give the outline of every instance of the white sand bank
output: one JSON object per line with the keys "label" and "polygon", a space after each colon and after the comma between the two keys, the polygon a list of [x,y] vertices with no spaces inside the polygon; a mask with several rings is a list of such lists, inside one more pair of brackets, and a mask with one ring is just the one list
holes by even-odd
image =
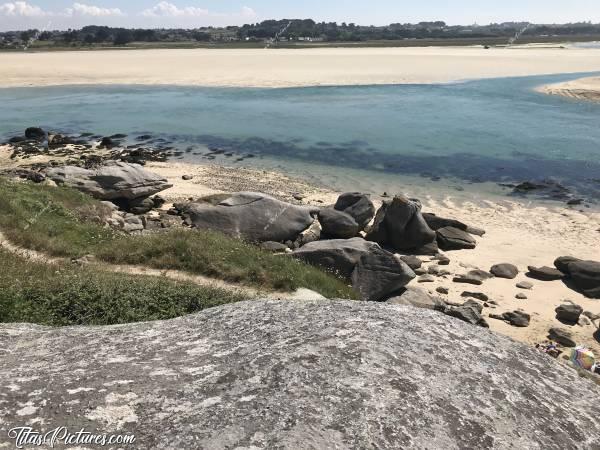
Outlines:
{"label": "white sand bank", "polygon": [[589,77],[572,81],[544,86],[539,89],[542,92],[553,95],[558,95],[571,98],[578,100],[586,100],[600,102],[600,77]]}
{"label": "white sand bank", "polygon": [[126,50],[24,53],[0,53],[0,87],[76,84],[158,84],[213,86],[247,86],[266,87],[416,83],[438,83],[468,79],[600,71],[600,49],[542,48],[485,49],[473,47],[428,47],[424,48],[339,48],[275,50],[253,49],[228,50],[214,49],[174,50]]}

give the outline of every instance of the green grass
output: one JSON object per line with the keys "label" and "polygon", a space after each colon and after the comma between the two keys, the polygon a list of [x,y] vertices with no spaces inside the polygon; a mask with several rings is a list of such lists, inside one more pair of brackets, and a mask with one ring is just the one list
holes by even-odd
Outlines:
{"label": "green grass", "polygon": [[293,291],[299,288],[309,288],[329,298],[356,298],[356,292],[341,280],[333,275],[283,255],[274,255],[255,246],[216,232],[193,230],[175,230],[150,235],[134,236],[121,235],[102,226],[102,217],[109,214],[109,210],[101,203],[72,189],[16,182],[0,178],[0,229],[14,244],[55,256],[76,258],[88,254],[93,254],[101,261],[121,264],[144,265],[159,269],[171,269],[184,271],[269,290]]}
{"label": "green grass", "polygon": [[90,268],[81,268],[70,265],[59,265],[31,262],[0,249],[0,323],[26,322],[54,326],[79,325],[108,325],[144,321],[168,319],[200,311],[206,308],[247,299],[240,294],[221,289],[171,281],[157,277],[135,276],[106,272]]}

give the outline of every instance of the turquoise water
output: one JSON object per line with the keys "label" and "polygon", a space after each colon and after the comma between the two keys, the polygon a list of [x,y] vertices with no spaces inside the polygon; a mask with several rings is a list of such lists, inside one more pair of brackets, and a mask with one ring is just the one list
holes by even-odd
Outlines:
{"label": "turquoise water", "polygon": [[[213,146],[241,154],[252,154],[285,166],[285,160],[341,169],[360,169],[388,175],[416,175],[457,179],[467,182],[506,182],[530,179],[553,178],[591,197],[600,198],[600,105],[543,95],[533,90],[536,86],[581,77],[570,75],[483,80],[441,85],[408,85],[256,89],[153,86],[94,86],[0,89],[0,137],[23,133],[24,127],[36,125],[65,132],[124,133],[131,135],[149,133],[182,147]],[[202,157],[189,151],[183,158],[200,161]]]}

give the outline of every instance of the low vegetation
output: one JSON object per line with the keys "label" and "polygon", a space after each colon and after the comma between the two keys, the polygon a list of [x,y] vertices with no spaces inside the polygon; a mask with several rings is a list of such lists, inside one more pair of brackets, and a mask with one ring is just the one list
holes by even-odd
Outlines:
{"label": "low vegetation", "polygon": [[157,277],[135,276],[106,272],[90,268],[80,268],[70,265],[47,264],[29,261],[0,248],[0,323],[23,322],[54,326],[79,325],[108,325],[144,321],[168,319],[200,311],[206,308],[246,299],[241,294],[221,289],[171,281]]}
{"label": "low vegetation", "polygon": [[507,44],[510,39],[518,34],[520,43],[537,42],[596,41],[600,33],[600,25],[586,22],[561,24],[532,24],[525,22],[512,22],[484,25],[451,25],[441,21],[432,21],[416,23],[395,23],[380,26],[362,25],[352,23],[318,22],[311,19],[279,20],[271,20],[239,26],[211,27],[196,29],[128,29],[94,25],[76,29],[48,31],[33,30],[0,32],[0,50],[46,49],[44,50],[61,49],[126,47],[131,48],[187,48],[220,46],[241,48],[264,47],[264,41],[276,40],[275,44],[284,47],[335,44],[359,44],[384,42],[388,45],[415,46],[423,43],[440,45]]}
{"label": "low vegetation", "polygon": [[202,231],[175,230],[150,235],[128,236],[117,233],[103,226],[102,218],[110,212],[102,203],[72,189],[16,182],[0,178],[0,229],[12,243],[30,249],[43,252],[53,256],[76,258],[91,254],[102,262],[150,266],[157,269],[172,269],[185,271],[268,290],[291,291],[301,288],[309,288],[329,298],[356,298],[356,293],[340,279],[321,270],[281,255],[274,255],[255,246],[214,232]]}

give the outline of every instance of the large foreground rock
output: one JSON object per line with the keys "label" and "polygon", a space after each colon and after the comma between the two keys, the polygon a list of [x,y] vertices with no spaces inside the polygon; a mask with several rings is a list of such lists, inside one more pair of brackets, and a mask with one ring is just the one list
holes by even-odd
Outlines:
{"label": "large foreground rock", "polygon": [[276,242],[295,241],[301,233],[309,227],[314,221],[313,216],[319,209],[294,205],[279,200],[265,194],[253,192],[241,192],[232,195],[215,206],[201,202],[194,202],[177,206],[180,212],[198,229],[208,229],[222,232],[229,235],[246,239],[253,242],[261,242],[272,241]]}
{"label": "large foreground rock", "polygon": [[199,314],[170,321],[107,327],[77,327],[57,329],[26,325],[0,326],[0,387],[1,441],[9,444],[5,430],[29,424],[42,431],[65,425],[74,430],[136,434],[135,449],[228,449],[240,448],[321,449],[591,449],[600,447],[600,396],[596,385],[547,356],[510,339],[434,312],[410,307],[356,302],[307,301],[252,301],[211,309]]}
{"label": "large foreground rock", "polygon": [[75,166],[66,166],[51,168],[47,171],[47,177],[60,185],[65,185],[86,193],[98,199],[105,200],[125,199],[130,200],[150,196],[173,186],[165,178],[144,169],[140,165],[114,161],[110,161],[96,169],[87,169]]}
{"label": "large foreground rock", "polygon": [[305,262],[339,274],[342,278],[350,279],[353,271],[361,257],[375,250],[380,248],[378,244],[367,241],[361,238],[354,238],[345,240],[330,240],[311,242],[298,249],[293,252],[293,256]]}
{"label": "large foreground rock", "polygon": [[397,196],[392,200],[384,203],[377,213],[373,224],[366,238],[370,240],[398,251],[415,250],[432,243],[435,239],[436,233],[429,228],[422,215],[421,210],[421,204],[417,201],[409,199],[403,196]]}

